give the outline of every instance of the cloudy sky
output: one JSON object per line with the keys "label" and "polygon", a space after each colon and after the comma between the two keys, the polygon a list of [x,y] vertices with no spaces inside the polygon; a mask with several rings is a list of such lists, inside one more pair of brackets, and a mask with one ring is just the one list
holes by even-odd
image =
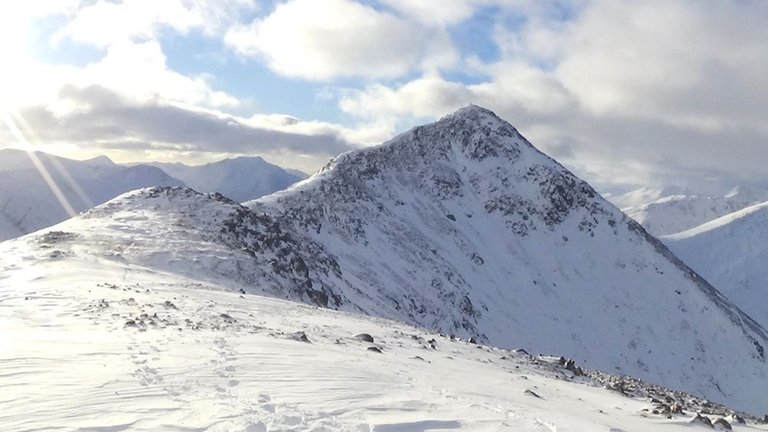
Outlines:
{"label": "cloudy sky", "polygon": [[602,189],[618,186],[727,182],[768,181],[768,1],[762,0],[275,0],[30,0],[0,3],[0,112],[0,147],[20,146],[5,123],[15,121],[31,147],[79,159],[104,154],[118,161],[151,160],[201,162],[239,154],[261,155],[283,166],[313,171],[335,154],[358,147],[377,144],[414,125],[433,120],[471,102],[487,107],[512,123],[538,147]]}

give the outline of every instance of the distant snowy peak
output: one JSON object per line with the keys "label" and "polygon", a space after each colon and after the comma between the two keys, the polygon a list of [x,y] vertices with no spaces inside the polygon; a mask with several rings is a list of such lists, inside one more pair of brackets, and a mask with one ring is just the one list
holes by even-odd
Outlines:
{"label": "distant snowy peak", "polygon": [[208,193],[218,192],[236,201],[241,202],[252,200],[277,191],[282,190],[306,177],[295,172],[289,172],[278,166],[270,163],[259,157],[237,157],[199,166],[191,166],[178,163],[170,164],[153,163],[173,176],[180,179],[195,190]]}
{"label": "distant snowy peak", "polygon": [[694,227],[755,204],[768,198],[768,191],[758,190],[742,186],[733,189],[724,195],[701,195],[681,194],[661,197],[651,202],[633,207],[624,208],[624,212],[645,227],[648,231],[657,236],[669,235],[687,230]]}

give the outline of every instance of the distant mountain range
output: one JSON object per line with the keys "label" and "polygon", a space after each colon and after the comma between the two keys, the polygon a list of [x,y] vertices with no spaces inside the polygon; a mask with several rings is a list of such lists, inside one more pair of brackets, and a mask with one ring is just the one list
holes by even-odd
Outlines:
{"label": "distant mountain range", "polygon": [[100,158],[83,161],[72,160],[38,152],[30,154],[17,150],[3,148],[0,152],[0,215],[0,241],[34,231],[68,219],[75,214],[111,199],[124,192],[147,186],[184,186],[183,182],[169,176],[159,168],[144,165],[130,166],[116,165],[106,158]]}
{"label": "distant mountain range", "polygon": [[307,177],[306,174],[293,170],[289,171],[267,162],[260,157],[238,157],[198,166],[192,166],[179,163],[168,164],[164,163],[150,163],[150,165],[160,168],[170,175],[181,180],[190,187],[200,192],[218,192],[235,201],[242,202],[255,199],[283,189]]}
{"label": "distant mountain range", "polygon": [[149,164],[119,165],[104,156],[84,161],[73,160],[40,152],[29,153],[13,149],[0,149],[0,241],[35,231],[62,221],[75,214],[107,201],[125,192],[149,186],[191,186],[204,192],[220,192],[236,200],[250,200],[286,187],[303,178],[295,173],[290,173],[257,157],[229,159],[202,166],[189,166],[181,164]]}
{"label": "distant mountain range", "polygon": [[5,247],[40,248],[23,254],[48,256],[57,265],[75,260],[96,261],[131,279],[131,267],[251,294],[267,295],[400,321],[505,347],[522,347],[531,352],[563,354],[586,366],[634,376],[690,392],[754,413],[765,413],[768,370],[766,331],[635,222],[597,194],[592,187],[532,146],[516,129],[486,109],[469,106],[426,126],[415,128],[378,147],[342,154],[306,182],[242,205],[217,194],[206,195],[184,188],[152,188],[128,193],[45,232],[31,236],[25,246],[13,241]]}

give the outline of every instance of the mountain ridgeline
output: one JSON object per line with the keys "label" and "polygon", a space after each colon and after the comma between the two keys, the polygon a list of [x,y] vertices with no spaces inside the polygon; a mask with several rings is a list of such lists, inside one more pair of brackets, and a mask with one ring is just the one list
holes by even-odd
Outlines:
{"label": "mountain ridgeline", "polygon": [[[63,203],[69,206],[71,211],[80,212],[107,201],[125,192],[148,186],[186,186],[183,182],[170,176],[158,168],[146,165],[126,166],[119,165],[104,157],[83,161],[78,161],[37,152],[31,155],[24,151],[3,148],[0,152],[0,241],[35,231],[63,221],[72,216]],[[44,175],[49,176],[49,182]]]}
{"label": "mountain ridgeline", "polygon": [[[179,163],[173,164],[152,163],[128,165],[120,165],[103,156],[83,161],[68,159],[40,152],[31,153],[13,149],[0,149],[0,241],[12,238],[44,228],[63,221],[71,216],[65,205],[76,213],[84,211],[126,192],[141,188],[155,186],[188,186],[203,192],[218,192],[240,202],[254,199],[287,187],[305,177],[301,172],[289,172],[258,157],[240,157],[198,166],[191,166]],[[44,178],[49,175],[50,183]]]}
{"label": "mountain ridgeline", "polygon": [[294,183],[307,178],[305,174],[295,171],[289,171],[270,163],[259,157],[237,157],[197,166],[193,166],[177,163],[173,164],[153,163],[150,164],[162,169],[170,175],[181,180],[190,187],[200,192],[217,192],[238,202],[248,201],[286,188]]}
{"label": "mountain ridgeline", "polygon": [[[227,284],[233,288],[398,320],[503,346],[568,356],[589,367],[631,375],[710,398],[756,414],[768,410],[764,394],[768,379],[765,331],[637,224],[597,194],[589,185],[532,146],[514,127],[483,108],[468,106],[430,125],[417,127],[377,147],[342,154],[314,176],[284,191],[240,205],[219,195],[205,195],[181,188],[153,188],[127,194],[55,229],[72,233],[58,247],[71,247],[74,253],[99,253],[118,260]],[[104,241],[111,241],[110,251],[98,251]]]}

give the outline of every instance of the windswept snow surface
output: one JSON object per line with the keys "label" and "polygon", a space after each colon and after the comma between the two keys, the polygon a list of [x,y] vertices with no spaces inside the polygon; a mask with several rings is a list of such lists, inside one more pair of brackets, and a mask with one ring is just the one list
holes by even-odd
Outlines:
{"label": "windswept snow surface", "polygon": [[270,163],[259,157],[239,157],[231,159],[227,159],[199,166],[191,166],[179,163],[172,164],[152,163],[174,177],[182,180],[190,187],[198,191],[209,193],[218,192],[231,199],[240,202],[251,200],[282,190],[297,182],[306,178],[305,174],[298,171],[289,171]]}
{"label": "windswept snow surface", "polygon": [[768,323],[768,248],[768,201],[730,214],[689,230],[669,236],[662,237],[662,241],[689,265],[706,278],[750,315],[762,324]]}
{"label": "windswept snow surface", "polygon": [[342,155],[316,176],[285,191],[242,206],[219,195],[202,195],[186,189],[154,188],[127,194],[57,227],[74,252],[187,277],[204,283],[406,322],[502,347],[521,347],[530,351],[565,355],[586,366],[638,377],[676,389],[685,390],[759,415],[768,411],[765,331],[631,220],[596,194],[592,188],[531,146],[514,128],[482,108],[468,107],[429,126],[417,128],[379,147]]}
{"label": "windswept snow surface", "polygon": [[[114,253],[123,248],[105,239],[103,243],[82,243],[81,235],[97,241],[90,233],[76,235],[51,231],[0,244],[0,374],[3,389],[0,401],[0,428],[5,432],[54,430],[71,431],[300,431],[401,432],[462,430],[471,431],[656,431],[667,432],[700,430],[688,424],[694,409],[669,417],[650,413],[655,405],[646,398],[626,396],[597,386],[594,378],[576,377],[553,360],[450,339],[410,325],[247,294],[120,260]],[[768,430],[749,419],[746,425],[732,423],[735,431]],[[138,241],[154,233],[135,226],[132,234]],[[373,337],[373,343],[355,337],[363,332]],[[692,398],[674,393],[675,400],[686,401]],[[698,401],[712,411],[720,409]]]}

